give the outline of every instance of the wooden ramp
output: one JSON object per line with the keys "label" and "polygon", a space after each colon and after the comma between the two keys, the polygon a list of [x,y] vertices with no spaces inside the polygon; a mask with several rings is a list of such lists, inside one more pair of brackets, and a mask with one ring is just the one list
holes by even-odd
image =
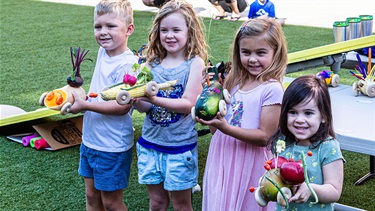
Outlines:
{"label": "wooden ramp", "polygon": [[[344,65],[346,58],[341,54],[356,50],[372,46],[375,46],[375,35],[374,35],[364,37],[336,43],[318,47],[296,52],[290,53],[288,55],[288,64],[287,73],[296,72],[302,70],[320,66],[332,66],[334,72],[337,72],[343,62]],[[365,63],[366,61],[362,61]]]}
{"label": "wooden ramp", "polygon": [[59,111],[53,110],[46,108],[42,108],[34,111],[23,113],[17,114],[3,118],[0,119],[0,127],[1,127],[13,124],[29,121],[33,120],[47,117],[55,115],[60,113]]}

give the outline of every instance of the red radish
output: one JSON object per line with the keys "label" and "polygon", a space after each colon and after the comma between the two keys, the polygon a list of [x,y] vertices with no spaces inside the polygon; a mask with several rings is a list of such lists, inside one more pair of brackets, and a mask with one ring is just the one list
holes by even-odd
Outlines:
{"label": "red radish", "polygon": [[125,74],[123,79],[123,83],[125,84],[129,84],[130,86],[134,86],[136,84],[137,80],[137,78],[128,74]]}

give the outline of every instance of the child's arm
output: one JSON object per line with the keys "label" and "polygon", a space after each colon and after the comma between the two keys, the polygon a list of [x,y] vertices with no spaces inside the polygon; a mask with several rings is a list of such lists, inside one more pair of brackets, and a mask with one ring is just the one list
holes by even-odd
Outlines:
{"label": "child's arm", "polygon": [[195,105],[197,97],[203,90],[201,83],[202,77],[202,71],[205,67],[204,61],[200,57],[196,57],[192,63],[190,68],[190,72],[187,84],[184,93],[182,97],[178,99],[174,99],[158,97],[154,96],[146,98],[142,98],[142,99],[151,103],[155,105],[163,107],[171,111],[178,113],[187,114],[191,114],[191,108]]}
{"label": "child's arm", "polygon": [[[340,197],[342,191],[343,181],[343,161],[344,160],[340,159],[323,166],[323,170],[324,184],[321,185],[310,183],[310,185],[314,190],[318,196],[319,202],[324,203],[332,203],[338,201]],[[294,196],[289,199],[289,202],[293,201],[297,203],[302,203],[306,202],[311,195],[311,193],[306,184],[307,183],[303,183],[296,191]]]}
{"label": "child's arm", "polygon": [[152,107],[152,104],[141,99],[145,99],[145,97],[139,97],[141,98],[133,99],[132,98],[131,102],[136,110],[142,113],[144,112],[148,112]]}
{"label": "child's arm", "polygon": [[87,111],[87,110],[107,115],[123,115],[129,112],[132,106],[131,104],[125,105],[119,105],[115,100],[100,102],[92,102],[86,101],[78,97],[76,93],[72,92],[73,95],[75,100],[71,108],[70,112],[74,114],[81,112]]}
{"label": "child's arm", "polygon": [[275,132],[277,130],[278,122],[278,118],[274,117],[279,117],[281,109],[281,105],[273,105],[271,106],[263,106],[260,117],[260,123],[258,129],[246,129],[235,126],[228,124],[226,120],[218,112],[217,118],[209,121],[206,121],[199,119],[196,120],[202,124],[213,126],[218,129],[224,133],[245,142],[254,144],[258,146],[266,146],[269,139]]}

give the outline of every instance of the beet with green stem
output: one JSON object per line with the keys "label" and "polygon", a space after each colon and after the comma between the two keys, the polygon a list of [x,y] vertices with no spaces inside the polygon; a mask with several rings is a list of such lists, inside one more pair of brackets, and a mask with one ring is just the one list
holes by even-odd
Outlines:
{"label": "beet with green stem", "polygon": [[80,74],[80,66],[83,61],[88,60],[93,61],[90,59],[84,57],[88,54],[89,50],[85,51],[83,48],[82,52],[80,47],[72,49],[74,48],[70,47],[70,52],[73,69],[73,73],[67,77],[67,83],[72,87],[80,87],[85,82]]}

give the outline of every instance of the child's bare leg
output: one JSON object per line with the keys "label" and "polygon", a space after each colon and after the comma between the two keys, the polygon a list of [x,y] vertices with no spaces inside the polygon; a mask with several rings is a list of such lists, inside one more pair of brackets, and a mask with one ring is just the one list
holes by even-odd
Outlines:
{"label": "child's bare leg", "polygon": [[126,211],[128,210],[126,206],[123,201],[123,189],[120,190],[108,192],[104,191],[101,191],[102,197],[102,202],[104,206],[105,210],[109,211],[110,210],[117,210]]}
{"label": "child's bare leg", "polygon": [[87,211],[100,210],[104,210],[104,207],[102,203],[101,196],[101,192],[94,187],[94,180],[91,178],[84,178],[86,189],[86,209]]}
{"label": "child's bare leg", "polygon": [[164,189],[163,184],[164,183],[159,183],[161,184],[153,185],[147,185],[147,188],[150,199],[150,211],[166,211],[168,208],[170,200],[169,192]]}
{"label": "child's bare leg", "polygon": [[172,199],[173,209],[176,211],[191,211],[193,210],[192,205],[192,190],[190,189],[186,190],[180,191],[173,191],[172,194]]}

